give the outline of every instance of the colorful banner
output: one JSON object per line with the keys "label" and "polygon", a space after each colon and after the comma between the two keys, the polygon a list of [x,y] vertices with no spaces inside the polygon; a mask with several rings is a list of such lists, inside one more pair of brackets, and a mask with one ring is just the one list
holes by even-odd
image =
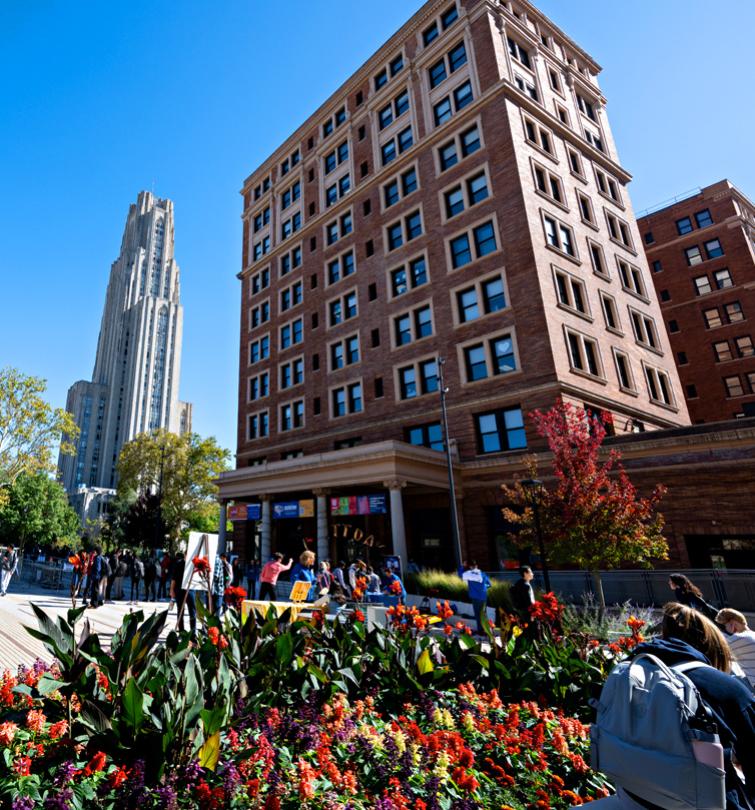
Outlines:
{"label": "colorful banner", "polygon": [[332,515],[345,516],[379,514],[387,514],[387,508],[386,495],[378,494],[375,495],[330,497],[330,511]]}
{"label": "colorful banner", "polygon": [[284,502],[273,503],[273,519],[286,519],[306,517],[314,517],[314,500],[308,500]]}
{"label": "colorful banner", "polygon": [[228,519],[232,521],[261,520],[261,504],[257,503],[251,503],[249,504],[238,504],[228,507],[227,514]]}

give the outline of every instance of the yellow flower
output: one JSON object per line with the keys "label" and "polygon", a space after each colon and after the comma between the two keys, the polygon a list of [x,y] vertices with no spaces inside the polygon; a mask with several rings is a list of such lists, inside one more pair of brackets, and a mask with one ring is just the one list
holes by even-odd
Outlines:
{"label": "yellow flower", "polygon": [[435,767],[432,774],[444,782],[448,777],[448,769],[450,762],[447,752],[442,751],[438,756]]}

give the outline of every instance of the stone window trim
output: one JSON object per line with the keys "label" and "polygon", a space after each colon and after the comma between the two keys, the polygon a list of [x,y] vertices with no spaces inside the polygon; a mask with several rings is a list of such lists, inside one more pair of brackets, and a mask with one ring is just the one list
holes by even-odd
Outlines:
{"label": "stone window trim", "polygon": [[726,399],[731,399],[741,397],[746,395],[742,379],[739,374],[726,376],[722,380],[726,393]]}
{"label": "stone window trim", "polygon": [[[247,357],[248,359],[247,366],[254,366],[267,360],[269,360],[270,352],[270,331],[253,336],[255,339],[248,341]],[[259,360],[251,361],[252,351],[252,345],[255,344],[261,345],[262,341],[267,338],[268,342],[268,353],[266,357],[260,356]]]}
{"label": "stone window trim", "polygon": [[[278,294],[278,314],[288,313],[300,306],[304,304],[304,286],[303,279],[301,278],[279,289]],[[283,297],[286,292],[290,293],[291,301],[287,309],[283,309]],[[294,303],[294,290],[298,287],[300,291],[299,301]]]}
{"label": "stone window trim", "polygon": [[[611,332],[622,337],[626,334],[621,326],[621,322],[618,305],[614,296],[603,290],[599,290],[599,294],[602,310],[607,331]],[[610,326],[607,312],[608,306],[612,306],[617,326]],[[612,304],[606,304],[609,300]]]}
{"label": "stone window trim", "polygon": [[[457,177],[450,183],[438,191],[438,203],[441,216],[441,224],[445,224],[489,201],[494,199],[494,193],[492,188],[490,167],[487,160],[475,166]],[[459,186],[463,195],[464,205],[463,211],[449,217],[446,209],[445,194]],[[471,202],[468,185],[468,181],[480,174],[484,174],[487,188],[487,196],[478,202]]]}
{"label": "stone window trim", "polygon": [[[256,301],[253,307],[250,307],[248,313],[248,331],[252,332],[260,328],[269,322],[271,317],[271,300],[269,296],[267,298]],[[267,318],[263,320],[261,319],[257,326],[253,325],[253,311],[257,310],[261,311],[267,306]]]}
{"label": "stone window trim", "polygon": [[[405,200],[417,191],[422,191],[422,186],[418,161],[414,160],[406,164],[403,164],[399,170],[391,175],[383,182],[381,182],[379,191],[380,207],[380,212],[383,213],[390,209],[397,210],[395,206],[400,206]],[[386,207],[385,189],[393,182],[398,182],[399,198],[396,203]],[[413,169],[415,172],[417,187],[415,190],[405,195],[403,189],[403,177]]]}
{"label": "stone window trim", "polygon": [[[630,253],[635,258],[638,254],[634,244],[634,239],[629,222],[619,217],[613,212],[604,207],[603,210],[606,228],[609,240],[614,244]],[[621,237],[612,235],[610,223],[612,220],[615,224],[615,227],[622,236],[626,234],[628,240],[626,243]]]}
{"label": "stone window trim", "polygon": [[[424,115],[425,132],[434,133],[454,126],[455,119],[464,114],[468,108],[472,108],[479,103],[481,95],[479,84],[479,78],[476,71],[471,71],[468,58],[467,63],[453,73],[450,77],[431,91],[427,83],[427,103],[423,111]],[[436,123],[436,106],[446,99],[450,105],[450,117],[446,120]],[[457,98],[456,91],[465,84],[469,84],[471,91],[471,99],[460,107],[457,107]],[[430,82],[426,77],[424,82]]]}
{"label": "stone window trim", "polygon": [[[337,374],[347,371],[362,362],[362,351],[361,332],[359,328],[354,332],[343,336],[331,341],[326,344],[327,356],[327,369],[329,374]],[[359,360],[354,363],[345,362],[341,368],[334,368],[332,362],[332,351],[334,347],[340,344],[344,344],[349,340],[356,337],[358,342],[360,355]]]}
{"label": "stone window trim", "polygon": [[[567,159],[571,176],[577,179],[584,185],[588,185],[588,180],[584,168],[584,164],[585,158],[579,150],[573,146],[567,143],[566,145]],[[578,171],[574,167],[575,162],[579,169]]]}
{"label": "stone window trim", "polygon": [[[390,315],[390,322],[389,331],[390,333],[391,351],[396,352],[414,346],[418,343],[424,341],[429,340],[437,336],[436,320],[433,301],[432,297],[413,304],[405,309]],[[417,337],[415,312],[426,308],[430,308],[430,321],[432,329],[431,334],[424,337]],[[407,343],[399,344],[396,338],[396,321],[409,315],[410,322],[411,340]]]}
{"label": "stone window trim", "polygon": [[[531,155],[530,163],[533,181],[533,186],[535,193],[549,203],[557,206],[565,212],[569,214],[570,209],[568,204],[563,182],[561,177]],[[559,200],[552,196],[548,191],[544,191],[539,188],[537,178],[537,169],[545,174],[546,179],[549,183],[555,180],[558,185],[561,199]]]}
{"label": "stone window trim", "polygon": [[[372,106],[383,102],[385,96],[392,95],[398,85],[391,80],[401,75],[408,65],[408,61],[405,48],[402,46],[398,51],[392,52],[391,56],[378,66],[370,78],[368,96],[368,104]],[[392,70],[391,65],[395,63],[398,58],[401,58],[403,65],[399,70]],[[379,86],[376,80],[379,75],[385,72],[386,77],[386,81]]]}
{"label": "stone window trim", "polygon": [[[249,234],[256,239],[262,235],[271,231],[274,217],[274,211],[269,200],[265,200],[255,207],[247,209],[242,215],[242,219],[249,223]],[[268,221],[257,231],[253,233],[253,225],[254,221],[257,216],[263,216],[266,208],[269,209]]]}
{"label": "stone window trim", "polygon": [[[649,305],[651,301],[647,294],[647,290],[648,286],[643,273],[641,267],[628,261],[620,256],[616,255],[617,274],[622,290],[631,296]],[[624,274],[622,271],[622,262],[626,267],[628,275],[629,285],[625,283]],[[635,285],[639,279],[640,290],[636,289]]]}
{"label": "stone window trim", "polygon": [[[654,318],[650,315],[629,305],[628,304],[629,319],[632,326],[632,334],[636,345],[659,356],[663,356],[664,352],[660,347],[660,334]],[[636,320],[634,316],[636,316],[640,323],[640,334],[637,333],[635,324]],[[651,341],[646,339],[646,335],[650,334],[648,330],[652,330],[651,339],[655,341],[656,345],[652,345]]]}
{"label": "stone window trim", "polygon": [[[555,164],[559,164],[560,161],[556,153],[554,136],[552,130],[544,126],[533,117],[527,113],[522,109],[521,113],[522,117],[522,122],[525,139],[526,144]],[[536,141],[530,140],[527,134],[527,125],[533,126],[536,137]],[[550,151],[544,147],[544,143],[550,144]]]}
{"label": "stone window trim", "polygon": [[[493,317],[506,317],[511,308],[506,272],[503,267],[495,271],[466,281],[457,285],[449,290],[454,328],[464,328],[472,324],[480,324]],[[482,307],[483,299],[483,285],[488,282],[498,280],[502,282],[506,304],[503,309],[481,314],[477,318],[463,322],[460,317],[457,297],[459,293],[474,286],[478,304]]]}
{"label": "stone window trim", "polygon": [[[476,117],[468,120],[454,132],[450,133],[439,142],[434,143],[433,149],[435,172],[437,178],[446,172],[451,172],[462,163],[472,157],[486,148],[485,139],[481,118],[478,114]],[[462,136],[466,133],[475,128],[476,126],[478,138],[480,143],[479,148],[466,155],[463,154],[462,143]],[[457,158],[457,162],[451,167],[444,169],[441,162],[440,151],[454,141]]]}
{"label": "stone window trim", "polygon": [[[277,434],[289,434],[293,431],[303,429],[306,425],[306,403],[304,397],[297,397],[278,404],[278,417]],[[301,424],[295,425],[285,430],[283,428],[283,410],[287,407],[293,407],[299,403],[302,403]]]}
{"label": "stone window trim", "polygon": [[595,185],[597,191],[603,198],[619,208],[623,211],[627,211],[623,200],[620,189],[622,185],[614,177],[598,166],[594,166]]}
{"label": "stone window trim", "polygon": [[[278,354],[290,351],[295,347],[299,347],[303,341],[304,323],[303,316],[299,314],[299,316],[278,325]],[[289,346],[283,347],[282,342],[282,335],[283,331],[286,327],[290,327],[293,336],[294,328],[294,324],[298,321],[300,321],[302,325],[302,341],[292,342]]]}
{"label": "stone window trim", "polygon": [[[354,238],[355,230],[355,219],[353,205],[351,205],[346,208],[339,210],[337,206],[328,210],[332,214],[322,225],[322,239],[323,251],[327,252],[344,239],[349,237]],[[335,223],[338,225],[339,237],[328,245],[328,227]],[[351,216],[351,230],[347,233],[342,233],[342,223],[343,217]]]}
{"label": "stone window trim", "polygon": [[[294,356],[288,357],[277,364],[276,384],[279,392],[286,392],[305,384],[306,372],[306,365],[304,352]],[[297,361],[301,361],[302,367],[302,379],[299,383],[294,383],[284,388],[281,384],[281,376],[283,367],[288,365],[292,367]],[[300,346],[300,344],[295,345]]]}
{"label": "stone window trim", "polygon": [[[588,237],[587,239],[588,253],[593,271],[593,274],[606,281],[611,281],[611,277],[607,260],[605,255],[605,251],[602,244],[596,241],[592,240]],[[595,263],[593,255],[593,249],[597,250],[598,254],[600,255],[603,268],[603,273],[598,269]]]}
{"label": "stone window trim", "polygon": [[[675,403],[676,399],[671,378],[666,370],[651,366],[642,359],[641,363],[648,393],[649,401],[653,404],[657,406],[676,413],[679,410]],[[662,389],[657,381],[662,378],[665,378],[669,394],[671,399],[671,403],[667,403],[661,399],[653,396],[650,381],[651,375],[656,381],[659,393]]]}
{"label": "stone window trim", "polygon": [[[386,287],[388,294],[388,300],[393,301],[400,300],[405,301],[407,297],[417,290],[421,290],[431,283],[431,278],[427,248],[411,255],[406,259],[397,264],[389,265],[385,273],[386,283]],[[427,282],[413,287],[410,280],[408,282],[408,288],[405,292],[395,295],[393,291],[393,273],[403,268],[407,274],[410,272],[410,265],[418,259],[424,259]]]}
{"label": "stone window trim", "polygon": [[[543,208],[539,208],[541,225],[543,230],[543,246],[547,249],[554,252],[560,257],[577,265],[581,266],[582,262],[579,255],[579,250],[574,229],[569,223],[562,220],[556,215]],[[556,221],[557,228],[566,227],[571,233],[571,242],[575,252],[573,256],[566,251],[553,245],[548,241],[548,237],[545,219],[547,217]],[[559,230],[559,240],[561,240],[561,234]]]}
{"label": "stone window trim", "polygon": [[[277,258],[279,280],[285,278],[303,267],[303,241],[300,241],[298,244],[292,245],[283,253],[281,253]],[[289,257],[289,261],[292,265],[294,255],[298,249],[300,258],[298,266],[291,266],[291,269],[284,273],[282,268],[283,260],[287,255]]]}
{"label": "stone window trim", "polygon": [[[248,281],[248,298],[251,299],[259,295],[270,286],[272,279],[272,265],[268,265],[255,271],[253,274],[247,277]],[[256,292],[254,291],[255,279],[258,279],[259,288]],[[262,286],[262,282],[266,279],[264,275],[267,271],[267,283]]]}
{"label": "stone window trim", "polygon": [[[498,256],[502,250],[502,244],[496,211],[491,211],[470,223],[464,227],[445,238],[445,244],[446,266],[448,273],[464,272],[465,269],[487,259],[491,256]],[[466,233],[470,239],[470,245],[474,242],[473,230],[476,228],[488,222],[492,223],[494,233],[496,240],[496,249],[481,257],[474,256],[470,262],[457,268],[453,267],[451,247],[452,241],[457,238]]]}
{"label": "stone window trim", "polygon": [[[328,387],[327,391],[328,409],[328,417],[329,421],[343,419],[352,416],[357,416],[365,413],[366,409],[364,380],[362,376],[355,378],[351,378]],[[341,389],[345,390],[346,397],[346,413],[342,415],[335,415],[333,405],[333,398],[334,392]],[[361,410],[353,411],[349,410],[349,391],[353,385],[360,385],[362,405]]]}
{"label": "stone window trim", "polygon": [[[389,167],[394,170],[394,163],[398,165],[405,156],[415,154],[417,150],[418,141],[417,134],[419,130],[418,124],[417,109],[414,99],[413,91],[410,90],[410,107],[408,116],[402,115],[385,128],[380,130],[376,111],[372,118],[372,159],[376,174],[384,171]],[[395,156],[388,162],[383,163],[383,148],[391,141],[395,142]],[[401,150],[399,135],[408,129],[410,131],[412,143]]]}
{"label": "stone window trim", "polygon": [[[324,263],[323,275],[326,288],[331,288],[354,276],[358,271],[358,265],[357,252],[353,246],[344,249],[334,254],[331,254]],[[338,261],[340,269],[343,265],[343,258],[350,253],[353,255],[354,272],[346,276],[340,275],[339,279],[333,282],[330,281],[329,267],[333,262]]]}
{"label": "stone window trim", "polygon": [[[424,363],[431,362],[436,362],[436,377],[439,371],[438,364],[438,353],[426,354],[400,362],[395,363],[392,368],[392,374],[394,389],[394,399],[396,404],[403,403],[412,403],[418,400],[434,396],[439,396],[438,390],[423,392],[421,390],[422,377],[421,372],[421,367]],[[411,366],[414,369],[416,382],[418,390],[417,394],[413,397],[402,398],[401,371]]]}
{"label": "stone window trim", "polygon": [[[577,210],[580,216],[580,222],[598,233],[600,229],[595,211],[595,206],[591,197],[578,189],[575,190],[577,201]],[[583,209],[583,201],[589,212],[589,218],[585,217]]]}
{"label": "stone window trim", "polygon": [[[340,128],[345,124],[348,124],[350,117],[348,106],[345,99],[340,99],[336,103],[334,109],[323,119],[318,127],[318,131],[320,142],[320,147],[329,142],[335,137],[346,131]],[[342,121],[337,122],[337,116],[344,113],[345,115]],[[325,131],[329,123],[331,126],[330,133]]]}
{"label": "stone window trim", "polygon": [[[567,356],[569,363],[570,372],[600,384],[607,385],[607,381],[601,355],[599,343],[597,339],[589,335],[585,334],[570,326],[563,324],[563,332],[565,341]],[[585,344],[590,343],[593,347],[593,354],[597,368],[597,373],[595,374],[584,368],[580,368],[574,364],[570,348],[570,336],[575,337],[579,344],[580,359],[583,365],[588,365]]]}
{"label": "stone window trim", "polygon": [[[398,216],[393,219],[382,227],[382,233],[384,249],[384,255],[392,254],[396,254],[410,246],[414,251],[417,241],[427,236],[425,224],[426,221],[423,208],[423,202],[419,201],[416,205],[409,207]],[[407,240],[407,219],[417,212],[419,211],[422,231],[417,237]],[[398,223],[401,223],[402,237],[402,244],[394,248],[389,247],[389,229]]]}
{"label": "stone window trim", "polygon": [[[246,400],[247,404],[256,403],[270,396],[271,387],[270,386],[269,371],[268,369],[247,377],[247,395]],[[253,380],[257,380],[258,384],[265,375],[268,375],[267,393],[261,395],[255,398],[251,398],[251,389]]]}
{"label": "stone window trim", "polygon": [[[426,61],[437,58],[440,43],[447,43],[449,38],[448,31],[457,32],[460,28],[455,24],[463,21],[465,25],[468,25],[465,8],[454,1],[445,5],[430,19],[426,21],[417,32],[417,46],[418,60]],[[442,19],[451,9],[455,9],[457,16],[452,23],[443,26]],[[425,44],[424,39],[424,33],[434,26],[437,28],[437,34],[429,43]]]}
{"label": "stone window trim", "polygon": [[[326,331],[335,330],[346,326],[350,326],[353,318],[359,318],[359,295],[357,285],[345,290],[339,291],[338,295],[332,297],[325,302],[325,309]],[[356,295],[357,310],[357,314],[351,318],[342,319],[339,323],[331,325],[330,318],[330,311],[332,303],[339,300],[343,303],[347,297],[352,294]]]}
{"label": "stone window trim", "polygon": [[[497,382],[500,386],[502,379],[508,380],[523,374],[515,326],[512,325],[504,329],[498,328],[492,332],[485,332],[456,344],[457,360],[460,380],[462,388],[478,386],[485,383]],[[501,374],[490,373],[484,378],[477,380],[468,380],[468,371],[466,365],[465,350],[470,347],[481,343],[484,347],[486,367],[489,373],[494,367],[494,360],[491,349],[491,342],[501,338],[507,338],[511,340],[516,367],[511,371]]]}
{"label": "stone window trim", "polygon": [[[632,368],[630,357],[628,353],[612,345],[611,351],[617,376],[617,381],[621,391],[634,397],[639,397],[639,392],[634,374]],[[623,384],[619,372],[619,357],[624,358],[627,371],[629,378],[630,388]]]}
{"label": "stone window trim", "polygon": [[[595,322],[592,314],[588,294],[588,289],[583,279],[574,273],[555,264],[551,264],[552,277],[554,282],[556,301],[556,307],[589,323]],[[573,302],[573,293],[572,284],[578,285],[581,289],[583,302],[586,308],[584,312],[577,308]],[[567,294],[569,298],[569,303],[563,302],[559,294],[558,281],[559,276],[564,277],[570,285],[567,290]]]}
{"label": "stone window trim", "polygon": [[[246,441],[249,442],[258,440],[268,438],[270,433],[270,428],[269,409],[267,408],[247,414],[246,425]],[[251,434],[252,417],[257,417],[258,420],[261,415],[267,415],[267,432],[261,435],[253,436]]]}

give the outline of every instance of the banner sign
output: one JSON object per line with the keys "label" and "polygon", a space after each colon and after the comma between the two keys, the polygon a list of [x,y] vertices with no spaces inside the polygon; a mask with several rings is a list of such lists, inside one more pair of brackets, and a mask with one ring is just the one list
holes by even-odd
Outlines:
{"label": "banner sign", "polygon": [[247,505],[247,520],[261,520],[261,503],[251,503]]}
{"label": "banner sign", "polygon": [[300,501],[294,501],[273,503],[273,518],[278,519],[284,519],[308,517],[314,517],[314,500],[302,500]]}
{"label": "banner sign", "polygon": [[249,504],[238,504],[228,507],[227,514],[228,519],[232,521],[261,520],[261,504],[257,503],[251,503]]}
{"label": "banner sign", "polygon": [[330,511],[332,515],[344,516],[378,514],[387,514],[387,502],[385,494],[374,494],[376,495],[332,497],[330,500]]}

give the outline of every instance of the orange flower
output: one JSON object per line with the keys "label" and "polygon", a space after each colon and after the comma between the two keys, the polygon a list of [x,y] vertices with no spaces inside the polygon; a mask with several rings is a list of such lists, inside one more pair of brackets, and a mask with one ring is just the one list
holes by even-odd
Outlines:
{"label": "orange flower", "polygon": [[0,747],[10,746],[19,727],[13,722],[5,722],[0,725]]}
{"label": "orange flower", "polygon": [[46,722],[46,718],[44,714],[41,710],[32,710],[27,713],[26,720],[26,725],[28,729],[35,733],[38,733],[42,731]]}
{"label": "orange flower", "polygon": [[63,737],[67,733],[68,729],[68,724],[64,719],[50,726],[49,733],[50,737],[54,740]]}
{"label": "orange flower", "polygon": [[355,622],[365,622],[365,615],[360,609],[355,609],[353,613],[352,617]]}
{"label": "orange flower", "polygon": [[196,557],[192,559],[192,564],[195,572],[201,574],[210,574],[210,565],[208,559],[205,557]]}
{"label": "orange flower", "polygon": [[120,767],[111,772],[108,777],[108,783],[112,789],[116,789],[128,779],[128,770],[124,767]]}

